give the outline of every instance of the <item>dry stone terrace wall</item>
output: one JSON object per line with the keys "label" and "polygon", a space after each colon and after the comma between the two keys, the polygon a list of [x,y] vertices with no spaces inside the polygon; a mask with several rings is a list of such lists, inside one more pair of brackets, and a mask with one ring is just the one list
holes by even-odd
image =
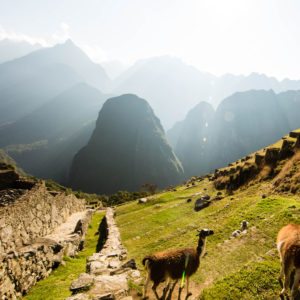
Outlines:
{"label": "dry stone terrace wall", "polygon": [[50,233],[67,219],[71,214],[85,209],[85,204],[84,200],[79,200],[73,195],[66,196],[64,193],[60,193],[54,196],[49,193],[46,188],[44,182],[38,183],[38,184],[33,188],[20,197],[16,202],[11,205],[3,207],[0,207],[0,255],[14,251],[19,248],[32,243],[35,238],[44,236]]}
{"label": "dry stone terrace wall", "polygon": [[[30,190],[25,190],[20,197],[10,204],[0,208],[0,300],[13,299],[17,299],[28,292],[30,288],[39,280],[47,277],[52,270],[61,263],[64,255],[73,256],[76,252],[82,248],[83,238],[89,224],[92,212],[85,210],[85,201],[78,199],[73,195],[67,195],[63,193],[52,193],[47,191],[44,182],[39,182]],[[1,191],[5,194],[5,189]]]}

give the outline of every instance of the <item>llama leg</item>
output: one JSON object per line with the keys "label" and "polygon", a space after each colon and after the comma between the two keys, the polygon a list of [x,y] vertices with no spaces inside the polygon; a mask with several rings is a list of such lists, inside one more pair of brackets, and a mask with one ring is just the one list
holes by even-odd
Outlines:
{"label": "llama leg", "polygon": [[280,274],[278,280],[281,287],[282,289],[283,287],[284,271],[284,265],[282,257],[281,249],[283,245],[283,242],[281,242],[277,244],[277,248],[279,255],[281,266]]}
{"label": "llama leg", "polygon": [[163,300],[164,300],[166,296],[168,291],[169,291],[170,283],[171,283],[171,279],[169,277],[167,280],[167,283],[163,290],[163,294],[161,298]]}
{"label": "llama leg", "polygon": [[150,280],[150,275],[148,272],[147,275],[146,281],[144,287],[143,295],[143,299],[147,299],[146,292],[147,294],[147,290]]}
{"label": "llama leg", "polygon": [[171,300],[172,298],[172,294],[178,281],[179,280],[175,280],[173,285],[171,287],[168,294],[167,299],[167,300]]}
{"label": "llama leg", "polygon": [[180,286],[179,285],[178,296],[178,300],[181,300],[181,293],[183,288]]}
{"label": "llama leg", "polygon": [[290,278],[291,272],[292,270],[291,265],[289,261],[285,261],[284,264],[284,283],[283,288],[280,294],[281,296],[285,296],[284,295],[288,296],[288,291],[290,283]]}
{"label": "llama leg", "polygon": [[282,261],[281,263],[281,267],[280,274],[278,278],[278,279],[280,285],[282,289],[283,287],[284,272],[284,265]]}
{"label": "llama leg", "polygon": [[293,300],[295,300],[298,293],[299,286],[300,282],[299,283],[300,279],[300,269],[296,269],[295,273],[293,286],[291,290],[292,297],[290,298]]}
{"label": "llama leg", "polygon": [[186,280],[186,284],[187,290],[186,299],[189,299],[187,298],[193,294],[189,292],[189,278],[187,275]]}
{"label": "llama leg", "polygon": [[154,283],[152,287],[152,289],[157,299],[158,300],[160,300],[160,298],[158,294],[156,289],[159,284],[160,283]]}

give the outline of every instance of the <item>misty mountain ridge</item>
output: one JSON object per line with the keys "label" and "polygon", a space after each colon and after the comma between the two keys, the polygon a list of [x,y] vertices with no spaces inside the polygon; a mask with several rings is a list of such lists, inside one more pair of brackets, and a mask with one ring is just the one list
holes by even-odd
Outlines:
{"label": "misty mountain ridge", "polygon": [[263,89],[268,90],[272,89],[277,93],[288,90],[300,89],[300,80],[293,80],[285,79],[280,81],[273,77],[269,77],[263,74],[256,73],[252,73],[248,75],[240,75],[226,74],[222,76],[216,76],[206,72],[201,72],[196,68],[185,63],[180,59],[168,56],[160,56],[138,61],[114,81],[114,91],[116,94],[125,93],[134,93],[149,100],[156,113],[161,120],[165,128],[168,129],[177,121],[184,118],[189,109],[201,101],[207,101],[215,107],[217,107],[223,99],[238,91],[257,90]]}
{"label": "misty mountain ridge", "polygon": [[33,44],[29,43],[25,41],[18,41],[5,38],[7,39],[4,39],[0,40],[0,64],[9,61],[26,55],[32,52],[41,48],[42,48],[42,45],[38,44],[39,43]]}
{"label": "misty mountain ridge", "polygon": [[[40,49],[20,58],[5,63],[0,66],[0,90],[9,83],[16,83],[31,76],[40,68],[53,64],[63,64],[69,66],[77,73],[82,76],[87,83],[96,87],[103,91],[107,89],[110,81],[103,68],[99,65],[92,62],[86,54],[69,39],[61,44],[57,44],[52,47]],[[4,77],[4,72],[9,73]]]}
{"label": "misty mountain ridge", "polygon": [[287,132],[300,127],[300,120],[298,116],[300,109],[300,91],[290,91],[277,94],[273,91],[257,90],[251,90],[244,92],[238,92],[223,100],[215,111],[208,103],[201,102],[199,105],[192,109],[183,121],[179,122],[171,129],[167,133],[168,138],[176,154],[182,162],[187,177],[199,174],[203,174],[211,172],[215,169],[226,165],[246,155],[276,141]]}
{"label": "misty mountain ridge", "polygon": [[[100,66],[94,63],[71,41],[52,47],[38,50],[25,56],[0,65],[0,145],[5,148],[9,147],[10,155],[27,171],[34,175],[66,181],[68,169],[74,156],[89,140],[99,111],[105,100],[113,95],[103,94],[103,90],[110,88],[115,94],[136,92],[139,97],[147,99],[160,121],[167,127],[177,122],[168,132],[168,139],[184,168],[186,177],[208,172],[276,140],[287,131],[300,127],[297,114],[300,109],[298,92],[292,91],[276,94],[267,90],[270,86],[275,92],[290,88],[298,88],[299,81],[287,80],[279,81],[275,78],[263,74],[253,73],[247,76],[227,74],[219,77],[206,73],[186,64],[180,59],[168,56],[156,57],[139,61],[122,74],[116,80],[111,81]],[[271,122],[274,117],[277,121],[275,125]],[[56,160],[60,162],[59,166],[54,165]],[[247,92],[236,92],[238,89]],[[110,122],[105,128],[112,126]],[[224,95],[229,95],[222,101]],[[165,139],[163,130],[161,136]],[[220,104],[214,109],[216,103]]]}

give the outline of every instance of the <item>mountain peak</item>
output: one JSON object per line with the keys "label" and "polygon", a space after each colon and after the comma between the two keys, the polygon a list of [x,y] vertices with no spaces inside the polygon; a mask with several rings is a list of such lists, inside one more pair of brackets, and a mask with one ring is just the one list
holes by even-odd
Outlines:
{"label": "mountain peak", "polygon": [[[181,165],[166,140],[164,132],[158,119],[149,105],[146,100],[130,94],[120,96],[108,99],[101,109],[94,131],[88,144],[78,152],[73,161],[70,178],[71,185],[75,188],[79,188],[85,191],[101,193],[113,193],[119,190],[127,190],[134,191],[138,190],[143,184],[148,183],[154,184],[160,187],[164,187],[177,183],[182,179],[183,171]],[[93,165],[93,169],[88,167]]]}

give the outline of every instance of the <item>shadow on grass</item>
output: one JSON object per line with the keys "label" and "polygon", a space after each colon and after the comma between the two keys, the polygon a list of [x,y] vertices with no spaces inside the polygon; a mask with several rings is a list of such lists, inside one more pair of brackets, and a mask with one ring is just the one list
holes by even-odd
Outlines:
{"label": "shadow on grass", "polygon": [[108,236],[108,226],[106,217],[104,216],[101,221],[98,230],[99,237],[96,248],[96,252],[100,252],[103,248],[103,246],[104,246]]}

